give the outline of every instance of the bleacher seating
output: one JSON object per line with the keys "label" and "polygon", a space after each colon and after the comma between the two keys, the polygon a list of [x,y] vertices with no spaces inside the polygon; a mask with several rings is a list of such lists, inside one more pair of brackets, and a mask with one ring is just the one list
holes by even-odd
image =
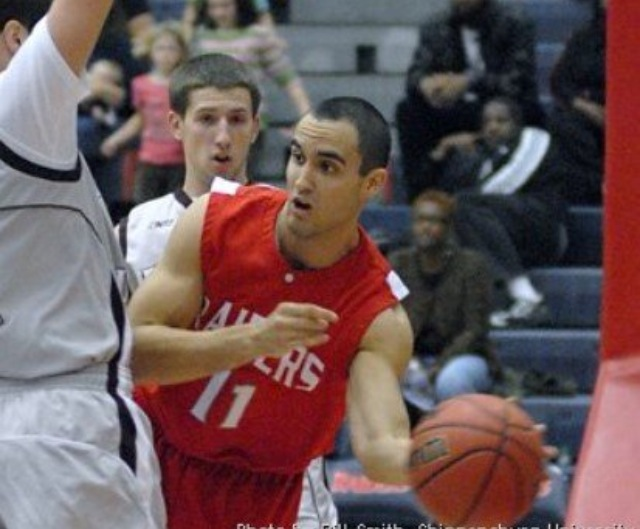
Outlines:
{"label": "bleacher seating", "polygon": [[[448,0],[433,0],[426,2],[411,0],[395,1],[391,10],[386,0],[356,0],[349,2],[338,0],[297,0],[291,3],[290,24],[280,26],[279,31],[288,43],[291,57],[313,102],[336,95],[358,95],[366,98],[376,105],[393,125],[395,118],[395,107],[405,92],[405,75],[418,39],[419,24],[431,13],[446,9]],[[533,17],[537,30],[537,77],[542,102],[547,108],[551,103],[549,88],[550,72],[570,32],[590,17],[589,2],[574,0],[502,0],[517,9],[523,10]],[[296,119],[295,110],[285,93],[272,83],[265,83],[265,96],[268,103],[271,124],[278,127],[291,125]],[[261,180],[279,178],[285,168],[283,162],[277,157],[261,168]],[[358,56],[360,52],[373,53],[373,71],[360,72]],[[398,151],[394,135],[394,154]]]}
{"label": "bleacher seating", "polygon": [[514,368],[521,368],[526,365],[527,369],[543,372],[559,377],[565,377],[570,378],[576,382],[579,392],[587,394],[591,392],[594,386],[598,365],[598,349],[600,336],[598,330],[592,329],[506,329],[492,331],[491,337],[496,346],[496,351],[503,365]]}

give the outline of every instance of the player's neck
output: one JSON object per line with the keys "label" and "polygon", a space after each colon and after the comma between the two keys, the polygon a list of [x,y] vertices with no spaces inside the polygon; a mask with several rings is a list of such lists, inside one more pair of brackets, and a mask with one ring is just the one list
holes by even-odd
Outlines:
{"label": "player's neck", "polygon": [[183,190],[187,195],[193,199],[208,193],[210,189],[210,185],[208,186],[203,182],[199,180],[195,179],[191,179],[187,178],[183,186]]}
{"label": "player's neck", "polygon": [[322,269],[333,265],[345,257],[359,245],[360,237],[357,228],[352,230],[345,230],[343,226],[333,232],[328,232],[307,236],[295,234],[280,217],[277,222],[276,237],[276,242],[279,250],[284,259],[290,263],[292,267],[299,269]]}

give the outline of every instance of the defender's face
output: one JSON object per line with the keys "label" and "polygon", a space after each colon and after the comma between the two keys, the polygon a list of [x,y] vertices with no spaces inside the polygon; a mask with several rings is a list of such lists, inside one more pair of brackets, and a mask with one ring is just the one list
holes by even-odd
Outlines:
{"label": "defender's face", "polygon": [[305,237],[342,230],[346,226],[355,227],[361,209],[367,201],[379,188],[379,184],[373,180],[375,171],[363,177],[359,174],[362,158],[359,151],[357,131],[353,125],[346,121],[319,120],[308,114],[297,124],[291,146],[291,151],[287,167],[287,181],[289,196],[285,209],[286,224],[296,235]]}
{"label": "defender's face", "polygon": [[191,91],[188,108],[183,118],[172,112],[170,118],[175,137],[183,142],[187,170],[187,174],[200,180],[210,183],[214,176],[222,176],[242,183],[246,183],[246,167],[249,150],[259,131],[259,119],[253,115],[251,97],[248,90],[241,88],[222,90],[212,87],[207,87]]}

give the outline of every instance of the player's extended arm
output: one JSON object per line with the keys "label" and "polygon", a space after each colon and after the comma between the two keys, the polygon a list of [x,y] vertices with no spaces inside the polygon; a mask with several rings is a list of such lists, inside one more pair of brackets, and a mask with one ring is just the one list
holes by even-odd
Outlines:
{"label": "player's extended arm", "polygon": [[71,69],[78,75],[82,72],[99,36],[108,13],[114,0],[54,0],[49,10],[48,19],[49,30],[58,49]]}
{"label": "player's extended arm", "polygon": [[190,330],[203,305],[203,281],[200,263],[200,244],[203,221],[209,197],[204,196],[194,202],[181,217],[173,230],[164,254],[155,270],[142,284],[132,297],[128,307],[134,327],[134,352],[132,366],[135,381],[171,384],[207,377],[216,372],[231,369],[263,355],[282,356],[297,346],[314,347],[328,341],[327,329],[337,318],[335,313],[314,305],[294,303],[282,303],[262,321],[207,331]]}
{"label": "player's extended arm", "polygon": [[408,318],[403,308],[399,305],[381,313],[368,329],[360,345],[360,349],[351,367],[347,403],[352,447],[366,474],[372,480],[390,483],[404,484],[407,480],[408,459],[410,450],[410,425],[399,382],[412,354],[413,336]]}

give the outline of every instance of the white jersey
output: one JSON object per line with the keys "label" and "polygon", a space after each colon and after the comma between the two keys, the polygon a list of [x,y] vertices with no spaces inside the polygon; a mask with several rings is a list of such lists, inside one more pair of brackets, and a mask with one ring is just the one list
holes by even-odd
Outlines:
{"label": "white jersey", "polygon": [[137,280],[141,281],[151,273],[160,259],[172,230],[179,217],[193,200],[180,188],[174,192],[138,205],[132,209],[126,217],[121,220],[116,230],[121,249],[128,263],[135,273]]}
{"label": "white jersey", "polygon": [[119,253],[106,210],[87,166],[78,153],[76,127],[78,101],[85,92],[85,84],[75,76],[55,47],[45,22],[41,21],[5,71],[0,74],[0,233],[0,269],[3,275],[0,287],[0,379],[29,379],[60,375],[102,365],[105,375],[115,375],[119,364],[128,364],[130,337],[117,284],[124,274],[124,263]]}
{"label": "white jersey", "polygon": [[162,529],[166,523],[148,419],[130,398],[131,380],[129,369],[131,338],[120,290],[124,284],[125,264],[116,242],[108,214],[87,166],[77,150],[77,103],[85,91],[84,83],[74,75],[55,46],[44,19],[37,26],[0,76],[0,268],[3,275],[0,284],[0,468],[0,527],[55,529],[103,529],[110,526],[137,529]]}

